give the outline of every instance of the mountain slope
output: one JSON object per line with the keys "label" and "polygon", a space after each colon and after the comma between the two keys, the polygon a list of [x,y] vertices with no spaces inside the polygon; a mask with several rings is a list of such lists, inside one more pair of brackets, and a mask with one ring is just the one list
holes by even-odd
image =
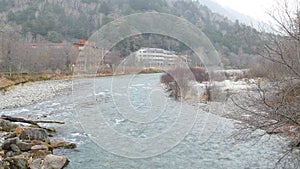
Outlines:
{"label": "mountain slope", "polygon": [[[213,12],[208,8],[191,1],[180,1],[152,0],[153,1],[146,0],[25,0],[21,1],[17,0],[0,0],[0,4],[6,4],[0,8],[0,16],[12,25],[16,27],[21,27],[21,32],[27,41],[34,42],[39,41],[41,37],[47,41],[56,42],[61,42],[65,40],[69,41],[73,39],[86,39],[93,33],[107,23],[113,20],[129,14],[140,12],[153,11],[168,13],[185,18],[201,29],[208,37],[223,57],[226,65],[235,65],[243,63],[235,63],[239,55],[245,55],[252,57],[251,55],[256,54],[260,46],[260,42],[258,37],[259,33],[254,29],[248,26],[243,25],[238,22],[233,22],[222,16]],[[125,43],[124,46],[129,45]]]}
{"label": "mountain slope", "polygon": [[211,0],[201,0],[198,2],[202,5],[204,5],[211,9],[212,11],[220,14],[226,17],[227,17],[234,22],[236,21],[234,20],[239,20],[239,22],[244,23],[244,24],[252,26],[253,25],[257,25],[258,23],[259,22],[249,16],[242,14],[236,11],[229,8],[224,7],[216,2],[215,2]]}

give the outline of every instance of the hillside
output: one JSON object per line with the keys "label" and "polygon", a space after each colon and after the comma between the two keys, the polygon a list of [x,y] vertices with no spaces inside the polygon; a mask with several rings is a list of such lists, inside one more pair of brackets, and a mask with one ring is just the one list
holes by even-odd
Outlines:
{"label": "hillside", "polygon": [[200,0],[199,3],[206,6],[212,10],[212,11],[220,14],[227,17],[231,20],[233,21],[238,20],[242,23],[252,26],[259,25],[260,23],[256,20],[252,18],[251,17],[240,13],[227,7],[224,7],[213,0]]}
{"label": "hillside", "polygon": [[[20,31],[26,42],[38,42],[43,41],[58,42],[67,41],[72,42],[78,39],[86,39],[105,24],[113,20],[123,16],[139,12],[154,11],[173,14],[185,18],[196,25],[207,35],[221,55],[224,65],[231,67],[244,67],[256,55],[261,43],[258,38],[259,34],[256,30],[248,26],[239,23],[238,21],[234,22],[218,14],[212,12],[210,9],[195,2],[185,1],[147,0],[21,0],[0,0],[0,14],[1,20],[8,23]],[[122,46],[130,51],[135,49],[127,46],[132,46],[132,40],[125,40]]]}

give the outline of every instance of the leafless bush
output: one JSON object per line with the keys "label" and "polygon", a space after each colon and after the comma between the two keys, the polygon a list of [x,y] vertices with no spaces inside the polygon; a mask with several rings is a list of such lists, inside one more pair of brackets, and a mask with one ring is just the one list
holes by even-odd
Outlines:
{"label": "leafless bush", "polygon": [[208,79],[208,75],[203,68],[194,68],[188,69],[180,68],[176,68],[172,70],[161,76],[161,83],[165,84],[167,87],[167,91],[169,91],[171,96],[177,99],[180,97],[184,97],[186,94],[190,89],[189,82],[195,80],[199,82],[207,81]]}
{"label": "leafless bush", "polygon": [[[291,13],[290,7],[286,0],[277,8],[279,9],[270,15],[276,23],[276,34],[270,34],[264,39],[267,43],[265,45],[261,55],[264,60],[259,64],[253,65],[249,73],[249,77],[263,77],[262,80],[257,82],[257,87],[251,91],[248,91],[247,95],[240,98],[232,98],[233,103],[235,104],[239,113],[243,113],[243,117],[235,117],[239,120],[243,122],[241,131],[239,132],[245,135],[250,135],[258,131],[265,131],[263,132],[259,132],[259,137],[269,134],[278,134],[285,135],[290,141],[290,147],[278,162],[281,163],[283,159],[288,160],[296,164],[299,164],[299,158],[295,158],[295,152],[299,152],[300,144],[300,60],[300,55],[299,51],[300,47],[300,17],[298,8],[295,13]],[[300,4],[293,4],[293,7],[298,7]]]}

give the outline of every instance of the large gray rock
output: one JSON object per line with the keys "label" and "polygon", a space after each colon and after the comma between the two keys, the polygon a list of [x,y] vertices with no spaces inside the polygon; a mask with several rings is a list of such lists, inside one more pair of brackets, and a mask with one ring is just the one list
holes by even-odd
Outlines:
{"label": "large gray rock", "polygon": [[40,158],[44,158],[49,154],[51,154],[51,152],[49,152],[49,150],[47,146],[43,145],[36,145],[31,148],[31,152],[33,153],[33,158],[35,159]]}
{"label": "large gray rock", "polygon": [[17,153],[21,153],[21,151],[19,147],[15,144],[11,144],[10,147],[12,151]]}
{"label": "large gray rock", "polygon": [[49,155],[46,156],[43,161],[42,165],[42,169],[63,169],[69,162],[69,160],[65,157],[61,156],[57,156],[49,154]]}
{"label": "large gray rock", "polygon": [[50,143],[50,141],[47,133],[44,129],[36,128],[28,128],[24,129],[20,134],[19,137],[21,140],[39,140],[45,142]]}
{"label": "large gray rock", "polygon": [[26,143],[19,140],[19,142],[18,140],[16,144],[20,149],[22,151],[28,151],[32,149],[30,148],[34,145],[30,143]]}
{"label": "large gray rock", "polygon": [[5,161],[2,161],[1,159],[0,164],[0,168],[3,169],[9,169],[9,162]]}
{"label": "large gray rock", "polygon": [[38,158],[39,159],[32,159],[32,158],[27,161],[29,161],[29,165],[30,169],[41,169],[42,167],[42,161],[43,163],[42,159]]}
{"label": "large gray rock", "polygon": [[16,138],[11,138],[4,141],[1,147],[4,150],[12,150],[16,152],[17,150],[16,146],[22,151],[28,151],[32,149],[30,148],[34,145],[30,143],[27,143],[20,141],[18,137],[14,137]]}
{"label": "large gray rock", "polygon": [[5,161],[9,162],[9,168],[12,169],[29,169],[28,162],[29,161],[25,158],[21,157],[13,157],[5,159]]}
{"label": "large gray rock", "polygon": [[13,131],[19,126],[6,120],[0,119],[0,131],[14,132]]}
{"label": "large gray rock", "polygon": [[11,150],[11,146],[12,144],[16,144],[17,143],[19,139],[16,137],[15,138],[11,138],[4,141],[1,147],[3,150]]}

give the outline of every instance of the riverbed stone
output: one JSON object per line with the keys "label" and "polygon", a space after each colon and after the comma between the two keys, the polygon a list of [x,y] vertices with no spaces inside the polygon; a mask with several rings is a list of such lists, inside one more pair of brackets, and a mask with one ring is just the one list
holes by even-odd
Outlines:
{"label": "riverbed stone", "polygon": [[51,151],[55,148],[53,146],[48,143],[42,141],[36,140],[31,141],[32,144],[37,145],[44,145],[48,147],[49,151]]}
{"label": "riverbed stone", "polygon": [[0,131],[0,145],[2,145],[6,138],[6,137],[9,133],[8,132],[4,132]]}
{"label": "riverbed stone", "polygon": [[19,155],[15,156],[16,157],[20,157],[28,159],[32,156],[29,152],[24,152]]}
{"label": "riverbed stone", "polygon": [[12,132],[8,132],[5,136],[4,139],[7,139],[17,137],[16,133]]}
{"label": "riverbed stone", "polygon": [[29,161],[25,158],[21,157],[9,157],[11,158],[6,158],[5,161],[9,162],[9,168],[12,169],[29,169],[28,162]]}
{"label": "riverbed stone", "polygon": [[54,138],[51,138],[50,141],[51,146],[53,146],[53,148],[61,148],[72,149],[76,148],[76,144],[69,142]]}
{"label": "riverbed stone", "polygon": [[21,153],[21,151],[19,147],[15,144],[11,144],[10,147],[12,151],[17,153]]}
{"label": "riverbed stone", "polygon": [[1,159],[0,164],[0,168],[3,169],[9,169],[9,162],[5,161],[2,161]]}
{"label": "riverbed stone", "polygon": [[18,140],[16,144],[20,149],[22,151],[28,151],[32,149],[30,148],[34,145],[30,143],[23,142],[19,140],[19,142]]}
{"label": "riverbed stone", "polygon": [[15,131],[16,135],[22,134],[20,133],[25,129],[19,126],[15,128]]}
{"label": "riverbed stone", "polygon": [[48,147],[44,145],[36,145],[32,147],[31,150],[31,151],[33,154],[34,159],[40,158],[44,158],[46,155],[50,154]]}
{"label": "riverbed stone", "polygon": [[4,151],[0,151],[0,157],[4,157],[5,156],[5,152]]}
{"label": "riverbed stone", "polygon": [[52,153],[47,150],[37,150],[33,152],[35,153],[31,154],[34,156],[32,156],[34,159],[41,158],[43,159],[44,158],[48,155]]}
{"label": "riverbed stone", "polygon": [[42,165],[42,169],[63,169],[69,162],[69,161],[66,157],[53,155],[52,154],[48,154],[50,155],[47,155],[43,161]]}
{"label": "riverbed stone", "polygon": [[41,158],[36,159],[32,159],[32,158],[28,160],[29,168],[32,169],[41,169],[42,167],[42,162],[43,162]]}
{"label": "riverbed stone", "polygon": [[48,151],[49,150],[47,146],[43,145],[33,145],[35,146],[31,147],[31,151],[34,151],[32,152],[40,150],[44,150]]}
{"label": "riverbed stone", "polygon": [[19,126],[15,124],[6,120],[0,119],[0,131],[12,132],[15,131],[15,129]]}
{"label": "riverbed stone", "polygon": [[43,141],[49,143],[50,141],[47,133],[44,129],[36,128],[27,128],[23,130],[19,136],[20,139],[23,140],[38,140]]}
{"label": "riverbed stone", "polygon": [[15,156],[15,153],[12,151],[7,151],[5,155],[5,157],[11,157]]}
{"label": "riverbed stone", "polygon": [[3,150],[11,150],[10,144],[11,145],[12,144],[16,144],[19,139],[16,137],[15,138],[11,138],[4,141],[1,147]]}

